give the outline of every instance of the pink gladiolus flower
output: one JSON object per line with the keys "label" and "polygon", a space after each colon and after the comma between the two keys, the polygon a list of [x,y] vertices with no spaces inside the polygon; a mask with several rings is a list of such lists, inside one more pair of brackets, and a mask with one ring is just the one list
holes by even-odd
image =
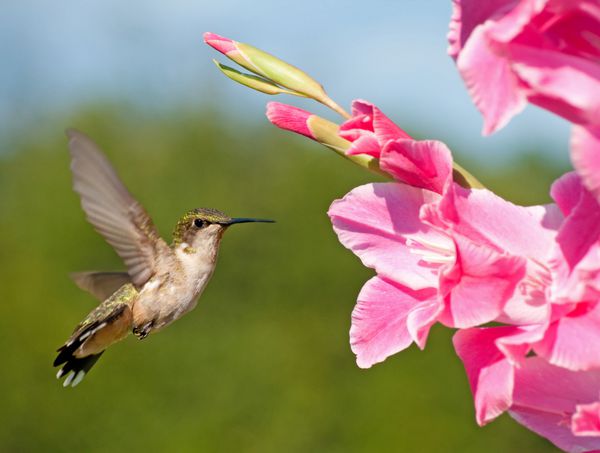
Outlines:
{"label": "pink gladiolus flower", "polygon": [[563,216],[555,206],[518,207],[483,189],[465,189],[452,182],[452,160],[450,150],[441,142],[412,140],[376,107],[358,100],[353,107],[354,117],[342,125],[340,134],[352,142],[351,152],[359,155],[364,148],[367,154],[379,157],[381,167],[399,181],[411,184],[371,184],[354,189],[341,200],[334,202],[328,212],[341,242],[359,256],[365,265],[376,270],[377,276],[364,286],[353,314],[351,344],[360,367],[368,367],[405,348],[414,341],[420,348],[424,347],[429,328],[437,321],[451,327],[467,328],[494,321],[517,325],[548,325],[552,314],[546,295],[551,278],[547,263],[554,245],[556,232]]}
{"label": "pink gladiolus flower", "polygon": [[547,261],[561,216],[553,207],[537,207],[525,208],[513,205],[483,189],[466,190],[452,182],[443,197],[430,190],[396,183],[380,183],[358,187],[332,205],[329,212],[334,229],[343,245],[352,250],[367,266],[375,269],[378,276],[367,283],[361,292],[352,319],[351,344],[359,366],[368,367],[405,348],[413,341],[423,348],[430,325],[439,321],[447,326],[464,328],[499,320],[516,324],[549,322],[550,311],[544,296],[549,271],[535,263]]}
{"label": "pink gladiolus flower", "polygon": [[484,116],[484,133],[489,134],[504,126],[512,117],[523,109],[527,101],[553,112],[575,123],[586,125],[598,125],[600,120],[600,6],[596,0],[565,1],[561,0],[493,0],[484,2],[473,0],[454,0],[454,9],[449,32],[449,54],[453,57],[475,103]]}
{"label": "pink gladiolus flower", "polygon": [[355,100],[352,105],[352,118],[342,124],[339,130],[339,135],[350,142],[352,146],[346,151],[348,155],[366,154],[379,159],[379,164],[381,169],[396,179],[407,184],[441,193],[452,176],[452,159],[450,150],[442,142],[431,140],[420,141],[412,139],[407,133],[394,123],[376,106],[366,101],[360,100]]}

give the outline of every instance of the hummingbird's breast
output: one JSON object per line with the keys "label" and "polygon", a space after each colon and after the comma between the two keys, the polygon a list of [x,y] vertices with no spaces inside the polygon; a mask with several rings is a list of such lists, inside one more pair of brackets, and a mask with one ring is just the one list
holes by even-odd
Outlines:
{"label": "hummingbird's breast", "polygon": [[216,255],[211,257],[199,252],[191,253],[183,247],[175,249],[176,263],[167,271],[150,279],[144,286],[140,292],[139,298],[134,308],[134,325],[139,326],[152,322],[152,331],[160,330],[190,311],[197,305],[197,301],[211,278],[215,268]]}

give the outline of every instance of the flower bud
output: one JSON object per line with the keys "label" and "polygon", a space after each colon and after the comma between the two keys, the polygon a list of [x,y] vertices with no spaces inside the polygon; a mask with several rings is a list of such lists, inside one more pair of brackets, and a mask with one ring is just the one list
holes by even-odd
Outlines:
{"label": "flower bud", "polygon": [[241,84],[250,88],[266,94],[273,95],[285,93],[299,96],[303,96],[301,94],[290,91],[280,87],[268,80],[261,77],[250,74],[246,74],[228,66],[222,64],[215,60],[213,60],[216,65],[221,71],[225,75],[231,79]]}
{"label": "flower bud", "polygon": [[304,96],[318,101],[331,108],[343,116],[348,117],[347,113],[332,100],[328,96],[320,83],[298,68],[270,54],[248,44],[238,42],[207,31],[204,35],[204,42],[209,45],[243,67],[275,84]]}
{"label": "flower bud", "polygon": [[378,159],[371,156],[363,155],[347,155],[346,150],[350,147],[351,143],[338,135],[339,126],[336,124],[302,109],[288,105],[276,102],[271,102],[267,104],[267,117],[271,123],[282,129],[291,131],[305,136],[320,143],[334,151],[339,155],[353,162],[358,165],[387,178],[391,177],[379,168]]}

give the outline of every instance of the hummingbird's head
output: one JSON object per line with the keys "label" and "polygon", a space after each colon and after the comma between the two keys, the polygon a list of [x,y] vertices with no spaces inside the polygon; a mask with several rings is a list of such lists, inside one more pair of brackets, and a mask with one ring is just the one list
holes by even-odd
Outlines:
{"label": "hummingbird's head", "polygon": [[221,238],[223,233],[229,226],[240,223],[259,222],[273,223],[274,220],[250,218],[231,218],[222,212],[215,209],[207,208],[196,208],[184,214],[178,222],[173,233],[173,244],[176,246],[184,243],[193,249],[198,248],[205,248],[206,245],[217,244]]}

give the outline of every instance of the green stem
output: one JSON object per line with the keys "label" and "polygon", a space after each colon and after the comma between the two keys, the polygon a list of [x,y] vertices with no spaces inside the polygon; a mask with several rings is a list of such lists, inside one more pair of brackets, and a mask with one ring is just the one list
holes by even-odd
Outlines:
{"label": "green stem", "polygon": [[330,98],[326,96],[325,98],[321,99],[315,99],[319,102],[328,107],[346,119],[350,119],[351,115],[348,113],[340,106],[336,103]]}

